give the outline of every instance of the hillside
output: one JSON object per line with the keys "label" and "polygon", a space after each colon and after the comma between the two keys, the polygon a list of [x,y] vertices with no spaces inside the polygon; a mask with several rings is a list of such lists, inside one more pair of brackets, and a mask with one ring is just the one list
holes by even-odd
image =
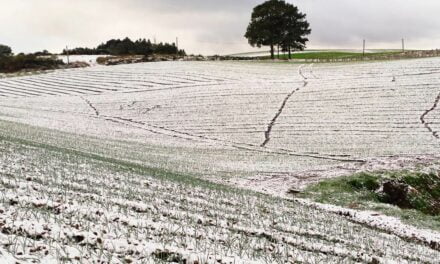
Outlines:
{"label": "hillside", "polygon": [[440,233],[363,208],[345,208],[299,199],[294,194],[322,180],[362,172],[437,169],[439,153],[438,91],[440,71],[438,58],[380,62],[332,64],[297,64],[241,62],[161,62],[61,70],[38,75],[0,79],[0,176],[0,230],[0,260],[7,263],[63,261],[90,263],[101,261],[113,263],[147,263],[161,261],[196,263],[250,263],[254,262],[353,263],[435,263],[440,257]]}

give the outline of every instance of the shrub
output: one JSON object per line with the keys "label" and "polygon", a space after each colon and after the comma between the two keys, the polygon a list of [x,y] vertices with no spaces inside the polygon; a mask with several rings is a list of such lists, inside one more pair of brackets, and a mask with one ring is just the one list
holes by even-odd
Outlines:
{"label": "shrub", "polygon": [[22,70],[36,70],[34,69],[43,70],[52,69],[56,68],[60,65],[65,64],[60,60],[49,58],[43,58],[30,54],[31,55],[19,54],[15,56],[0,56],[0,72],[10,73]]}
{"label": "shrub", "polygon": [[12,51],[10,47],[5,45],[0,44],[0,57],[3,56],[7,56],[12,55]]}
{"label": "shrub", "polygon": [[376,176],[370,174],[364,173],[362,173],[354,177],[349,180],[348,179],[348,184],[352,187],[358,190],[366,190],[373,191],[377,190],[380,186],[379,178]]}

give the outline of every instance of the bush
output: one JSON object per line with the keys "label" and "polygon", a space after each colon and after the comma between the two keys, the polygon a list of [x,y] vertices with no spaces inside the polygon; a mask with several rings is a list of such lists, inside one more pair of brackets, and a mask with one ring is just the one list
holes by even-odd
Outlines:
{"label": "bush", "polygon": [[357,175],[357,177],[353,177],[352,179],[348,180],[348,184],[354,188],[358,190],[366,190],[373,191],[377,190],[380,186],[381,185],[377,176],[365,173],[360,173],[362,174]]}
{"label": "bush", "polygon": [[0,44],[0,57],[5,56],[7,56],[12,55],[12,51],[10,47],[5,45]]}
{"label": "bush", "polygon": [[43,58],[30,54],[31,55],[19,54],[15,56],[0,56],[0,72],[9,73],[18,71],[23,70],[45,70],[58,68],[59,65],[65,64],[60,60],[55,59],[51,58]]}

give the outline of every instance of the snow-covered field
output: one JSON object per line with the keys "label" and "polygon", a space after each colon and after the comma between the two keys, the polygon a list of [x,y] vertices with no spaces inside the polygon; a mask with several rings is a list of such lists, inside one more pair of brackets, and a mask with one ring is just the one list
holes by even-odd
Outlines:
{"label": "snow-covered field", "polygon": [[[279,63],[222,62],[165,62],[63,70],[41,75],[0,79],[1,194],[0,213],[0,257],[13,258],[6,251],[16,254],[18,258],[41,259],[47,253],[46,259],[110,260],[120,263],[127,259],[148,262],[158,252],[171,258],[214,262],[218,257],[224,262],[282,262],[296,260],[307,262],[365,262],[379,260],[437,263],[440,235],[434,232],[415,230],[374,214],[358,215],[348,211],[282,199],[290,188],[297,189],[320,179],[366,170],[412,168],[421,163],[435,164],[440,156],[439,120],[440,80],[440,58],[428,59],[370,63],[306,65]],[[274,195],[261,195],[205,182],[206,181],[246,188]],[[156,171],[176,172],[189,178],[159,176]]]}
{"label": "snow-covered field", "polygon": [[[23,145],[13,141],[2,140],[0,147],[0,176],[0,263],[32,262],[51,263],[61,261],[79,263],[149,263],[161,260],[183,263],[280,263],[291,262],[320,263],[380,263],[391,260],[395,263],[436,263],[440,256],[438,245],[430,240],[420,240],[410,233],[405,236],[397,235],[348,219],[341,215],[300,203],[228,188],[170,174],[155,173],[146,169],[125,164],[93,159],[84,155],[63,150]],[[430,234],[426,237],[440,242],[440,235]]]}
{"label": "snow-covered field", "polygon": [[[0,119],[82,135],[88,135],[107,140],[118,140],[118,145],[154,148],[157,153],[132,153],[121,146],[121,158],[130,159],[136,154],[136,160],[195,174],[208,178],[241,184],[247,178],[255,185],[265,186],[269,180],[289,181],[283,187],[300,187],[316,178],[330,176],[326,172],[348,167],[350,172],[359,167],[377,167],[384,163],[403,164],[396,156],[405,160],[403,165],[417,163],[419,155],[432,156],[439,154],[440,141],[438,133],[440,129],[438,102],[440,78],[440,58],[418,60],[338,65],[325,64],[317,66],[292,64],[209,62],[166,62],[66,70],[47,74],[0,80]],[[89,144],[76,144],[76,148],[88,148]],[[22,134],[27,131],[17,127],[16,133]]]}
{"label": "snow-covered field", "polygon": [[64,55],[57,55],[58,59],[60,59],[65,63],[71,62],[69,63],[76,62],[85,62],[91,65],[92,66],[96,66],[97,64],[97,59],[100,57],[105,57],[108,55],[68,55],[70,56]]}

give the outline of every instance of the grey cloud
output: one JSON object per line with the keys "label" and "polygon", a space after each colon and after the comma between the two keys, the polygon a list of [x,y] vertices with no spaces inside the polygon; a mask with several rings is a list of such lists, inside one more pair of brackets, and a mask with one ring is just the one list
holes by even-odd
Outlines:
{"label": "grey cloud", "polygon": [[440,25],[440,19],[436,14],[440,8],[440,2],[432,0],[417,1],[413,0],[371,0],[367,1],[357,0],[334,0],[330,1],[310,0],[297,1],[302,8],[308,15],[313,31],[311,39],[315,44],[336,46],[343,45],[347,46],[359,44],[362,39],[366,39],[373,44],[377,43],[394,45],[395,42],[399,42],[402,37],[415,41],[420,39],[429,38],[433,39],[433,43],[426,43],[426,46],[433,45],[439,45],[439,34],[437,30]]}
{"label": "grey cloud", "polygon": [[[223,54],[241,52],[252,50],[243,36],[253,7],[264,0],[123,0],[0,0],[0,5],[9,7],[0,9],[0,41],[13,46],[16,51],[32,51],[44,49],[59,51],[66,45],[75,46],[94,46],[110,38],[130,36],[132,38],[156,38],[161,41],[173,41],[178,35],[182,47],[186,48],[189,52],[211,54],[216,53]],[[394,47],[403,36],[415,48],[434,48],[440,46],[440,35],[437,30],[440,25],[440,17],[436,14],[440,8],[440,2],[432,0],[288,0],[299,7],[307,16],[312,28],[309,47],[339,47],[343,48],[358,47],[364,37],[370,45],[383,48]]]}

